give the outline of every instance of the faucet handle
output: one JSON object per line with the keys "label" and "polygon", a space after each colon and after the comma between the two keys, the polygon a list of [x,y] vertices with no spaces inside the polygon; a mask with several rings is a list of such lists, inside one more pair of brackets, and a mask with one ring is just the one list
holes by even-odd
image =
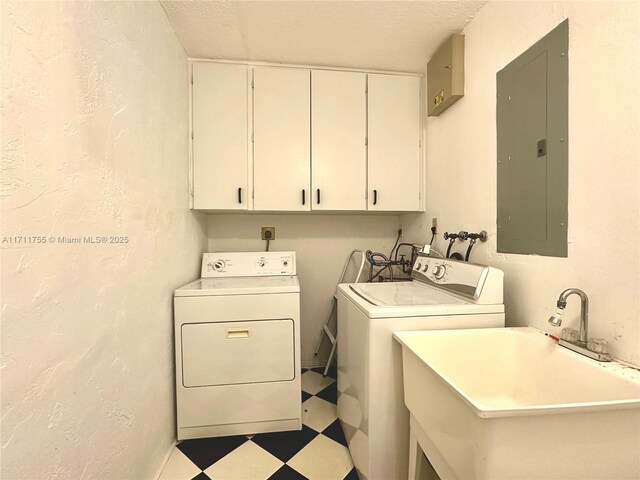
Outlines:
{"label": "faucet handle", "polygon": [[579,340],[579,333],[577,329],[567,327],[567,328],[562,328],[560,337],[563,340],[575,343]]}
{"label": "faucet handle", "polygon": [[598,353],[607,354],[608,352],[608,342],[602,338],[592,338],[588,340],[587,347],[590,351]]}

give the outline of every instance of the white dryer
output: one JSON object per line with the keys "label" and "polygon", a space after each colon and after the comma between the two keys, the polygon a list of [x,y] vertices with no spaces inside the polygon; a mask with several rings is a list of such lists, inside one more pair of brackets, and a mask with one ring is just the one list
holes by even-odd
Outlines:
{"label": "white dryer", "polygon": [[296,271],[295,252],[244,252],[240,253],[204,253],[201,278],[174,291],[177,428],[178,440],[193,438],[256,433],[301,429],[300,336],[300,289]]}
{"label": "white dryer", "polygon": [[503,300],[503,272],[494,268],[457,261],[420,256],[415,262],[411,282],[352,284],[343,284],[338,286],[338,412],[354,463],[361,480],[383,480],[408,478],[409,415],[403,400],[403,387],[401,346],[391,337],[394,331],[503,327],[505,322]]}

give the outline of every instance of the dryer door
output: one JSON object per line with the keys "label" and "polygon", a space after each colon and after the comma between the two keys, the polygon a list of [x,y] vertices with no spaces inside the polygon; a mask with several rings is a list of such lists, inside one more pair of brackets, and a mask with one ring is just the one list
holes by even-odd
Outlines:
{"label": "dryer door", "polygon": [[294,324],[292,319],[280,319],[239,322],[229,322],[186,324],[182,325],[182,382],[185,387],[193,387],[287,381],[293,380],[295,376],[294,365]]}

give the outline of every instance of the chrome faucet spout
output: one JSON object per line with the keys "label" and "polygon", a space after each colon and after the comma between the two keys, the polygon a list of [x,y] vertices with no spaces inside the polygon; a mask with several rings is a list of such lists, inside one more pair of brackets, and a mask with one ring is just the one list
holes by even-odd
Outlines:
{"label": "chrome faucet spout", "polygon": [[556,314],[549,318],[549,323],[555,326],[560,326],[562,323],[562,315],[567,304],[567,300],[570,295],[575,294],[579,296],[581,300],[580,327],[579,338],[578,344],[586,345],[588,337],[588,321],[589,301],[586,293],[580,289],[574,288],[568,288],[561,293],[557,302],[557,309]]}

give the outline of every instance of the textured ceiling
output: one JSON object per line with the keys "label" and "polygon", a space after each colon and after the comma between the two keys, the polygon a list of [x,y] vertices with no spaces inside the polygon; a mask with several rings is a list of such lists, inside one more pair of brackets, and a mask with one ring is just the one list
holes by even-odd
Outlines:
{"label": "textured ceiling", "polygon": [[430,56],[451,33],[460,32],[486,1],[319,1],[198,1],[184,0],[178,1],[160,0],[169,20],[188,55],[192,57],[333,66],[406,71],[423,71]]}

